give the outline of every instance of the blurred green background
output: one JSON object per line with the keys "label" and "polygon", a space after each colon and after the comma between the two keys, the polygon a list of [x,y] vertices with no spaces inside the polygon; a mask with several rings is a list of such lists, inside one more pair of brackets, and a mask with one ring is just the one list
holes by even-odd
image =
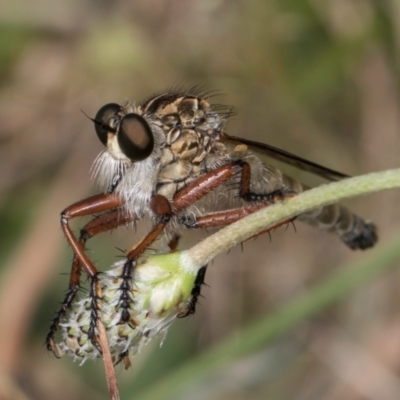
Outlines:
{"label": "blurred green background", "polygon": [[[221,94],[214,101],[233,106],[237,113],[230,121],[228,133],[266,142],[351,175],[399,167],[400,142],[399,81],[400,67],[400,3],[396,0],[299,0],[231,1],[227,0],[53,1],[1,0],[0,9],[0,399],[107,399],[107,392],[101,360],[80,365],[65,357],[59,361],[47,353],[43,342],[51,319],[65,293],[72,254],[59,227],[59,212],[71,203],[97,192],[90,179],[90,166],[102,147],[95,134],[92,124],[80,111],[92,116],[107,102],[140,101],[175,84],[202,85]],[[400,391],[400,272],[395,269],[380,275],[268,343],[265,347],[220,367],[218,372],[198,381],[184,377],[189,383],[175,399],[274,399],[323,400],[398,399]],[[352,200],[349,205],[361,215],[374,221],[379,227],[380,242],[375,251],[352,253],[334,237],[297,222],[296,230],[281,228],[272,234],[247,243],[216,259],[209,269],[196,316],[175,322],[161,348],[154,342],[133,359],[131,370],[117,369],[122,399],[132,399],[156,386],[172,372],[239,333],[241,329],[272,314],[322,282],[329,282],[330,276],[348,262],[367,260],[395,235],[400,218],[399,193],[394,191]],[[102,270],[108,267],[120,253],[115,247],[128,248],[145,230],[123,230],[94,239],[89,243],[90,254]],[[208,232],[191,233],[181,241],[181,249],[191,246]],[[77,230],[84,221],[72,224]]]}

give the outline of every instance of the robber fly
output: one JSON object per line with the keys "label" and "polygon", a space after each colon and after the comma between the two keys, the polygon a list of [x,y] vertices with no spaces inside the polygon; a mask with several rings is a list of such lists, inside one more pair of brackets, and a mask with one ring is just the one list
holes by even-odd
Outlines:
{"label": "robber fly", "polygon": [[[82,268],[90,278],[90,294],[93,298],[91,323],[88,334],[94,341],[98,306],[97,269],[85,252],[85,243],[92,236],[144,218],[150,218],[153,226],[149,233],[127,252],[123,270],[119,305],[121,324],[130,322],[130,305],[133,300],[131,295],[133,273],[138,257],[159,237],[172,241],[185,228],[203,228],[227,225],[259,209],[305,190],[300,183],[283,174],[280,170],[262,162],[256,153],[263,153],[270,157],[321,176],[329,180],[340,180],[347,176],[266,144],[256,142],[228,135],[224,130],[228,119],[232,113],[231,108],[210,104],[208,95],[193,89],[183,92],[171,91],[153,96],[139,105],[110,103],[102,107],[92,120],[98,137],[105,147],[94,163],[94,174],[103,192],[74,204],[61,213],[61,223],[63,231],[74,252],[69,288],[61,309],[54,320],[47,338],[47,349],[54,351],[54,338],[58,325],[75,298],[80,286],[80,277]],[[351,249],[365,249],[374,245],[377,239],[375,226],[357,216],[341,205],[334,204],[300,215],[298,219],[334,233]],[[79,238],[74,235],[69,225],[70,219],[88,215],[96,215],[82,230]],[[194,289],[197,298],[201,282]],[[189,304],[188,315],[194,309]],[[205,279],[203,270],[200,280]]]}

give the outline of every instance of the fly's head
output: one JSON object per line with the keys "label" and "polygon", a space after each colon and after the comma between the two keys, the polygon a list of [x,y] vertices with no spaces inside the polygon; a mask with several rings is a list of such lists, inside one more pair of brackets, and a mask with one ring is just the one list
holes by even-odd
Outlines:
{"label": "fly's head", "polygon": [[139,198],[141,204],[148,201],[157,179],[157,170],[164,140],[163,134],[150,116],[143,114],[141,108],[130,104],[121,105],[114,103],[109,103],[100,108],[93,120],[95,126],[95,130],[99,139],[105,147],[104,151],[98,156],[92,168],[93,178],[95,178],[101,190],[107,191],[109,193],[116,191],[127,199],[139,192],[143,194]]}
{"label": "fly's head", "polygon": [[129,164],[145,160],[150,156],[154,148],[154,138],[153,133],[147,121],[140,115],[134,112],[129,112],[127,108],[114,103],[110,103],[100,108],[93,120],[98,137],[113,158],[123,163]]}

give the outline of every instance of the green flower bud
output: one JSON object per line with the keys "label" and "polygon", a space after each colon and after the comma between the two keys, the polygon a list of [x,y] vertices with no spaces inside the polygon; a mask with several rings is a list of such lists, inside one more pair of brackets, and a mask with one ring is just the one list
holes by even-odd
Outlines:
{"label": "green flower bud", "polygon": [[[121,323],[121,310],[119,306],[121,292],[120,287],[122,281],[121,275],[125,260],[117,262],[107,271],[99,275],[102,296],[98,303],[100,309],[101,319],[106,329],[108,342],[112,356],[118,361],[121,353],[135,354],[154,337],[159,336],[163,340],[168,328],[175,318],[186,314],[189,308],[198,268],[185,268],[182,264],[179,252],[152,256],[141,262],[134,268],[132,285],[129,292],[131,299],[129,311],[131,317],[129,323]],[[62,353],[72,356],[83,363],[87,359],[97,358],[101,356],[99,349],[92,342],[88,337],[92,300],[90,296],[86,297],[74,303],[65,321],[60,324],[63,340],[57,344]]]}

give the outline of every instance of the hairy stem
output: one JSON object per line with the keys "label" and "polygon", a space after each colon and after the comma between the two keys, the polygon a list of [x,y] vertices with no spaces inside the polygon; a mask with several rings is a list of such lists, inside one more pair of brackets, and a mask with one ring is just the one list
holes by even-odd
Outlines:
{"label": "hairy stem", "polygon": [[400,187],[400,169],[394,169],[360,176],[320,186],[302,193],[296,196],[265,208],[254,213],[233,224],[227,226],[181,254],[181,261],[190,269],[197,270],[208,263],[218,255],[225,252],[236,245],[263,230],[304,212],[349,198],[388,189]]}

